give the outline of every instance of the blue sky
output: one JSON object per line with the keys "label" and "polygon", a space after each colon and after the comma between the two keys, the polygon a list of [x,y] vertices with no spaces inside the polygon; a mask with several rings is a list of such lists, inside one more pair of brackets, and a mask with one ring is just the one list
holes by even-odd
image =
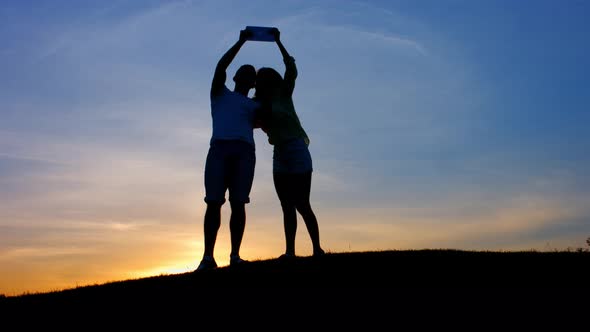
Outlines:
{"label": "blue sky", "polygon": [[[236,1],[3,1],[0,10],[0,208],[0,293],[10,294],[163,273],[184,272],[194,269],[202,254],[203,168],[211,131],[208,94],[213,70],[220,56],[235,42],[246,25],[278,26],[285,45],[296,59],[299,73],[293,99],[302,123],[310,137],[314,168],[312,199],[325,249],[331,251],[438,248],[485,250],[559,249],[584,246],[590,231],[590,166],[589,97],[590,47],[587,41],[589,3],[585,1]],[[272,150],[262,132],[256,130],[257,166],[242,253],[247,260],[280,256],[284,248],[280,207],[272,183]],[[284,69],[278,48],[273,43],[247,42],[228,70],[229,78],[242,63]],[[216,254],[219,264],[226,264],[229,254],[228,207],[224,207]],[[297,237],[297,252],[303,256],[311,253],[310,239],[301,223]]]}

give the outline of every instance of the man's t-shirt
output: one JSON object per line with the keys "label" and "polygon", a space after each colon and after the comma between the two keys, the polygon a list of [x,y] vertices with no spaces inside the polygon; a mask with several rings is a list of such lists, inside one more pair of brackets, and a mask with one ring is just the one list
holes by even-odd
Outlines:
{"label": "man's t-shirt", "polygon": [[218,140],[241,140],[250,143],[254,148],[255,144],[253,134],[254,122],[256,110],[259,106],[258,102],[236,92],[230,90],[224,85],[222,92],[211,99],[211,109],[213,128],[211,142]]}

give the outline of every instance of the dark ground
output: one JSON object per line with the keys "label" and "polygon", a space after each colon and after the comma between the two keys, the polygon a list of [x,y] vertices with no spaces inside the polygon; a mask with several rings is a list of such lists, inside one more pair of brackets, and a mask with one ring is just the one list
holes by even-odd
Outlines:
{"label": "dark ground", "polygon": [[[89,286],[55,292],[0,298],[0,314],[8,318],[23,314],[33,317],[45,316],[54,317],[75,317],[99,324],[115,320],[138,327],[164,321],[182,326],[192,326],[190,322],[212,326],[232,325],[245,318],[244,324],[259,327],[270,325],[273,330],[312,327],[317,323],[347,328],[359,323],[363,327],[400,323],[416,327],[452,323],[455,318],[458,325],[479,317],[478,321],[491,326],[512,317],[512,321],[528,330],[537,324],[546,329],[551,322],[559,323],[559,331],[586,315],[590,323],[590,252],[483,252],[447,250],[412,250],[339,253],[330,253],[323,257],[299,257],[291,261],[270,260],[254,261],[238,268],[224,267],[210,271],[175,274]],[[22,327],[40,322],[21,320]]]}

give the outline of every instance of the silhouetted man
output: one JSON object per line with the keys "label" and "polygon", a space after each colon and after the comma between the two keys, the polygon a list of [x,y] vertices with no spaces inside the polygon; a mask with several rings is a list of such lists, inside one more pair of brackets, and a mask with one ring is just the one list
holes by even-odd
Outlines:
{"label": "silhouetted man", "polygon": [[204,219],[204,254],[197,270],[203,270],[216,268],[217,264],[214,258],[214,248],[221,221],[221,208],[225,201],[225,192],[229,190],[229,199],[231,206],[230,228],[231,240],[230,266],[246,262],[240,256],[240,248],[244,232],[246,220],[245,204],[250,202],[249,196],[253,181],[256,157],[253,133],[255,117],[260,105],[248,97],[249,90],[255,87],[256,71],[252,65],[242,65],[236,72],[233,78],[235,83],[234,90],[230,91],[225,85],[227,69],[249,36],[249,31],[241,30],[239,39],[220,59],[215,70],[210,92],[212,123],[213,130],[204,173],[207,208]]}

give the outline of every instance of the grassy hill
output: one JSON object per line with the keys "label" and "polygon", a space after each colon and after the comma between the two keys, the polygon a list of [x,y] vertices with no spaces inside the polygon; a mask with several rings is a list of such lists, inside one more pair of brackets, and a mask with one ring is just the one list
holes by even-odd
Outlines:
{"label": "grassy hill", "polygon": [[297,312],[335,310],[341,313],[337,319],[353,319],[346,312],[370,312],[378,318],[385,319],[388,312],[400,314],[399,308],[418,308],[421,313],[446,312],[452,308],[451,303],[460,300],[465,315],[470,308],[492,307],[499,300],[504,308],[517,305],[521,308],[536,308],[539,304],[558,301],[573,303],[586,297],[590,289],[590,253],[579,251],[553,252],[506,252],[439,250],[389,250],[384,251],[330,253],[321,258],[301,257],[288,261],[276,259],[253,261],[241,267],[223,267],[210,271],[192,272],[121,281],[44,293],[28,294],[0,299],[0,308],[5,312],[68,312],[85,313],[110,312],[108,318],[132,312],[153,313],[161,316],[163,312],[198,312],[225,317],[232,309],[243,313],[267,315],[297,308]]}

